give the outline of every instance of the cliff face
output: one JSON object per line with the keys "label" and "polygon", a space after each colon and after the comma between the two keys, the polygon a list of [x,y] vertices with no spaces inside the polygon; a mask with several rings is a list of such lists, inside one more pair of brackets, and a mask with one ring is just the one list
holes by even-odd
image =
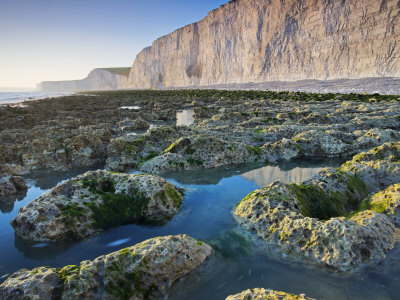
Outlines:
{"label": "cliff face", "polygon": [[211,12],[202,21],[184,27],[156,40],[151,47],[146,48],[139,53],[131,69],[128,82],[129,87],[139,88],[257,82],[274,81],[290,81],[308,79],[321,79],[356,78],[390,76],[400,78],[400,0],[235,0]]}
{"label": "cliff face", "polygon": [[129,68],[99,68],[92,70],[86,78],[81,80],[61,81],[48,81],[40,83],[37,88],[41,91],[52,92],[72,92],[79,91],[102,90],[109,90],[121,88],[125,87],[128,78]]}

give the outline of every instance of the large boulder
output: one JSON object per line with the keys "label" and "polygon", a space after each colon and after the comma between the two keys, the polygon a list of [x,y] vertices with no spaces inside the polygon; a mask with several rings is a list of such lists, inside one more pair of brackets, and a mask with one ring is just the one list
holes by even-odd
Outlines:
{"label": "large boulder", "polygon": [[279,291],[270,290],[270,289],[257,288],[255,289],[250,289],[242,292],[238,294],[227,297],[226,300],[299,300],[304,299],[313,300],[313,298],[308,298],[305,294],[297,295],[287,293]]}
{"label": "large boulder", "polygon": [[234,218],[241,226],[254,233],[260,238],[273,245],[277,245],[285,252],[293,256],[306,259],[312,263],[329,267],[339,271],[349,271],[385,257],[387,252],[393,248],[395,241],[394,225],[386,215],[367,210],[348,217],[334,217],[344,213],[340,199],[330,196],[320,188],[315,186],[299,186],[294,184],[290,185],[277,182],[265,188],[252,193],[242,200],[234,212]]}
{"label": "large boulder", "polygon": [[161,299],[167,295],[170,287],[176,280],[184,277],[204,263],[213,251],[210,246],[186,235],[178,235],[154,238],[110,254],[101,256],[92,261],[82,261],[80,265],[73,265],[62,268],[39,267],[32,270],[22,269],[10,276],[0,287],[0,298],[5,300],[34,299],[61,299],[66,300],[85,299]]}
{"label": "large boulder", "polygon": [[345,163],[339,169],[325,168],[312,178],[300,184],[284,184],[276,182],[269,186],[248,195],[237,207],[234,212],[234,216],[237,222],[245,228],[271,244],[276,245],[286,252],[298,257],[305,258],[314,263],[327,266],[340,271],[349,271],[385,258],[388,251],[392,249],[396,240],[395,226],[399,221],[399,185],[395,184],[386,190],[367,198],[368,193],[389,187],[391,184],[400,182],[400,142],[395,142],[382,145],[367,152],[357,155],[350,161]]}
{"label": "large boulder", "polygon": [[177,188],[161,177],[145,174],[138,174],[132,175],[120,173],[113,173],[99,170],[85,173],[61,184],[49,191],[27,205],[21,208],[17,216],[11,223],[15,230],[16,234],[25,239],[38,242],[53,242],[73,238],[77,239],[84,238],[109,227],[151,219],[171,217],[177,212],[183,199],[181,189]]}

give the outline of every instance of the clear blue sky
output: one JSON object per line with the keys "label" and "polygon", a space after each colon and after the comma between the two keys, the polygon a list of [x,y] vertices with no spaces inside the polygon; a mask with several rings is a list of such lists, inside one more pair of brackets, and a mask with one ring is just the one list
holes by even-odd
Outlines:
{"label": "clear blue sky", "polygon": [[78,79],[85,77],[89,71],[96,67],[115,67],[130,66],[141,49],[150,45],[157,38],[185,25],[203,19],[211,9],[215,9],[229,0],[207,0],[197,1],[175,0],[33,0],[0,0],[0,87],[34,87],[39,81]]}

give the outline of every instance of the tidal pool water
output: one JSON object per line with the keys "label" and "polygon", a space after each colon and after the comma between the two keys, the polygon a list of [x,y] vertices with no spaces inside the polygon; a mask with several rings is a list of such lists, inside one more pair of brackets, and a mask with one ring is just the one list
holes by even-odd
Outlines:
{"label": "tidal pool water", "polygon": [[185,110],[177,111],[176,113],[176,117],[177,121],[176,122],[176,126],[189,126],[193,124],[194,122],[194,110],[192,109],[183,109]]}
{"label": "tidal pool water", "polygon": [[13,229],[9,223],[16,215],[19,209],[62,181],[84,172],[84,170],[75,170],[71,172],[36,172],[26,178],[30,187],[25,196],[20,194],[15,202],[2,202],[0,206],[0,239],[2,243],[0,253],[0,282],[19,269],[24,268],[31,269],[38,266],[60,267],[100,256],[157,236],[185,233],[210,243],[217,251],[209,270],[204,274],[194,274],[181,286],[177,285],[170,299],[221,299],[249,288],[264,287],[294,293],[304,293],[311,297],[327,299],[399,299],[400,291],[400,250],[398,246],[391,252],[386,260],[377,266],[355,275],[340,275],[299,263],[293,263],[283,256],[274,254],[268,250],[258,251],[252,242],[239,234],[231,213],[236,204],[251,191],[279,180],[286,182],[294,182],[306,180],[318,172],[322,167],[339,165],[339,162],[301,162],[272,166],[251,165],[222,167],[213,169],[164,175],[171,182],[187,189],[180,212],[168,222],[160,223],[127,225],[113,228],[89,239],[55,244],[33,244],[22,240],[14,235]]}

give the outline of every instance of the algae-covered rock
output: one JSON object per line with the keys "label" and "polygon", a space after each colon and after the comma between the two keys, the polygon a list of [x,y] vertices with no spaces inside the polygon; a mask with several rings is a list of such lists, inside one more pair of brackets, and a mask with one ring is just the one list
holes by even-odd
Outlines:
{"label": "algae-covered rock", "polygon": [[169,171],[190,170],[202,168],[211,168],[225,165],[259,161],[265,159],[266,154],[262,148],[255,146],[251,146],[241,143],[230,143],[214,136],[204,135],[200,134],[180,138],[172,143],[164,150],[164,154],[144,163],[140,170],[157,174]]}
{"label": "algae-covered rock", "polygon": [[270,290],[270,289],[257,288],[255,289],[250,289],[242,292],[238,294],[227,297],[226,300],[299,300],[304,299],[313,300],[313,298],[308,297],[304,294],[299,295],[291,294],[279,291]]}
{"label": "algae-covered rock", "polygon": [[9,277],[0,287],[0,298],[6,300],[17,299],[62,299],[67,300],[84,299],[160,299],[167,295],[170,287],[178,279],[184,277],[204,263],[212,252],[211,247],[186,235],[176,235],[150,239],[134,246],[123,249],[110,254],[101,256],[92,261],[84,261],[79,265],[75,265],[58,268],[42,267],[31,270],[22,269]]}
{"label": "algae-covered rock", "polygon": [[350,150],[350,145],[346,143],[332,135],[326,132],[318,130],[309,130],[311,131],[304,132],[297,135],[292,139],[299,144],[304,153],[309,156],[328,157],[334,157],[339,156],[346,152]]}
{"label": "algae-covered rock", "polygon": [[400,227],[400,184],[394,184],[386,189],[375,194],[368,198],[364,200],[363,205],[362,203],[364,209],[369,209],[377,212],[386,214],[394,223],[398,227]]}
{"label": "algae-covered rock", "polygon": [[369,192],[375,192],[388,187],[393,184],[400,182],[400,142],[395,142],[391,143],[386,143],[367,152],[361,153],[353,157],[353,159],[342,165],[341,169],[347,172],[351,172],[355,174],[367,184]]}
{"label": "algae-covered rock", "polygon": [[349,172],[345,172],[340,168],[325,168],[319,172],[319,173],[303,183],[303,185],[319,187],[325,192],[329,194],[332,199],[339,199],[343,204],[346,208],[358,206],[361,202],[368,194],[368,188],[364,181],[361,180],[358,176],[353,174]]}
{"label": "algae-covered rock", "polygon": [[385,215],[371,211],[360,212],[348,219],[344,217],[333,217],[344,213],[340,200],[331,197],[319,187],[291,185],[276,182],[269,186],[247,195],[234,211],[234,218],[242,226],[270,244],[279,246],[285,252],[296,257],[304,258],[315,264],[327,266],[340,271],[349,271],[385,257],[387,252],[392,249],[395,242],[394,226],[390,219]]}
{"label": "algae-covered rock", "polygon": [[143,146],[143,136],[137,135],[125,135],[117,138],[112,139],[107,149],[107,154],[106,167],[111,170],[123,171],[129,168],[137,167],[138,154]]}
{"label": "algae-covered rock", "polygon": [[250,231],[254,232],[261,238],[296,256],[304,257],[315,263],[324,264],[337,270],[347,271],[360,266],[368,264],[385,257],[387,252],[392,249],[395,241],[395,225],[399,226],[399,214],[400,188],[399,184],[395,184],[383,191],[369,197],[367,193],[387,187],[392,184],[400,182],[400,142],[384,144],[367,152],[355,156],[351,161],[347,162],[337,169],[325,168],[312,178],[300,184],[284,184],[277,182],[265,188],[249,194],[238,206],[234,212],[236,221]]}
{"label": "algae-covered rock", "polygon": [[162,178],[156,175],[140,174],[133,175],[103,171],[99,170],[85,173],[63,183],[49,191],[27,205],[21,208],[17,216],[11,223],[18,235],[27,240],[38,241],[54,242],[71,238],[84,238],[98,232],[114,226],[151,219],[170,217],[177,212],[183,199],[181,190],[172,185]]}

